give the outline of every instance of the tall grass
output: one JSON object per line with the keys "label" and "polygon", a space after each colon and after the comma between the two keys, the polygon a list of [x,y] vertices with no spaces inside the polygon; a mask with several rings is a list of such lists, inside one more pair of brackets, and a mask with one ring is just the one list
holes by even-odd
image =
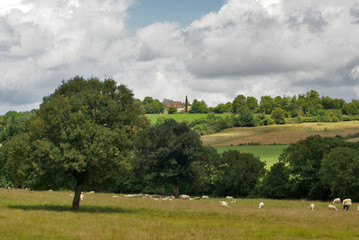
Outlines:
{"label": "tall grass", "polygon": [[[327,210],[327,202],[315,202],[316,206],[315,211],[309,211],[309,201],[283,201],[264,199],[240,199],[228,208],[222,208],[219,203],[219,199],[192,201],[176,199],[172,201],[156,201],[149,199],[136,199],[120,197],[114,199],[111,194],[99,194],[85,195],[85,201],[81,203],[80,211],[76,212],[69,211],[72,199],[68,192],[33,192],[22,190],[8,190],[0,189],[0,239],[84,239],[88,240],[97,239],[223,239],[358,239],[359,214],[353,205],[349,212]],[[258,209],[259,201],[264,201],[265,205],[264,209]]]}

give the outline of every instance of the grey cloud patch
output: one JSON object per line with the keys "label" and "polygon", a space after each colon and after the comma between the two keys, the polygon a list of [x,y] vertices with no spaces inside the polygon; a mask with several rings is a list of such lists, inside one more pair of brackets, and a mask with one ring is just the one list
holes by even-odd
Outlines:
{"label": "grey cloud patch", "polygon": [[359,4],[357,4],[353,5],[350,9],[350,14],[353,18],[353,23],[355,24],[359,24]]}
{"label": "grey cloud patch", "polygon": [[307,10],[303,19],[303,23],[308,25],[310,32],[315,33],[319,33],[323,32],[323,27],[328,24],[324,19],[323,20],[322,14],[319,10],[314,8],[309,8],[311,9]]}
{"label": "grey cloud patch", "polygon": [[19,44],[19,36],[16,36],[16,35],[13,29],[7,22],[4,18],[0,17],[0,53],[3,52],[8,52],[12,46]]}

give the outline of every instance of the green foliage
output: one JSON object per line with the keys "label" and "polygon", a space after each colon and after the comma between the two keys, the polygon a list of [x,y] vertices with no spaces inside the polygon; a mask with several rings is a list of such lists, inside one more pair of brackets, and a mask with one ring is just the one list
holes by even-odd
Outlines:
{"label": "green foliage", "polygon": [[169,107],[168,110],[168,114],[173,114],[177,112],[177,108],[175,107]]}
{"label": "green foliage", "polygon": [[341,146],[345,144],[341,139],[335,138],[324,138],[318,135],[314,135],[307,138],[296,143],[291,144],[285,149],[280,157],[280,161],[282,161],[287,165],[291,175],[291,179],[292,193],[295,198],[328,199],[328,189],[324,187],[319,177],[319,170],[321,167],[321,163],[324,155],[330,152],[333,147]]}
{"label": "green foliage", "polygon": [[167,119],[162,123],[158,124],[141,133],[136,144],[135,157],[133,161],[133,170],[137,176],[143,176],[144,179],[153,184],[159,186],[166,185],[172,187],[173,193],[177,197],[181,189],[187,185],[192,184],[195,178],[195,171],[193,167],[193,162],[199,159],[201,155],[202,144],[199,136],[184,123],[179,123],[171,119]]}
{"label": "green foliage", "polygon": [[203,101],[199,101],[196,99],[195,98],[192,104],[191,108],[189,112],[192,113],[208,113],[208,111],[207,104],[202,100]]}
{"label": "green foliage", "polygon": [[86,80],[81,77],[76,77],[65,82],[50,95],[44,98],[36,115],[29,123],[27,132],[14,137],[9,144],[8,159],[8,164],[14,179],[27,186],[37,189],[46,189],[51,188],[56,189],[76,186],[76,192],[82,188],[100,190],[114,182],[121,172],[128,165],[127,160],[132,156],[133,142],[133,136],[146,124],[146,120],[140,117],[141,111],[139,105],[135,103],[132,92],[123,85],[117,86],[115,81],[108,79],[102,82],[95,78]]}
{"label": "green foliage", "polygon": [[285,114],[283,110],[284,109],[278,108],[277,108],[273,110],[271,114],[271,117],[276,124],[284,124],[285,122]]}
{"label": "green foliage", "polygon": [[322,161],[322,165],[320,171],[320,178],[324,185],[328,186],[330,189],[330,197],[333,198],[339,197],[343,199],[350,197],[354,201],[359,201],[359,175],[357,174],[359,171],[359,150],[347,147],[336,147],[330,151],[327,155],[325,155]]}
{"label": "green foliage", "polygon": [[153,100],[153,98],[151,97],[145,97],[142,103],[145,109],[146,114],[155,114],[162,113],[164,109],[164,107],[162,103],[157,99]]}
{"label": "green foliage", "polygon": [[210,134],[214,133],[219,132],[222,130],[233,126],[231,118],[227,118],[225,119],[222,117],[216,116],[213,114],[208,114],[206,119],[202,119],[194,120],[190,123],[189,122],[189,127],[193,130],[198,134],[201,135]]}
{"label": "green foliage", "polygon": [[245,106],[246,102],[246,97],[242,95],[238,95],[233,101],[232,105],[233,109],[232,108],[233,113],[240,113]]}
{"label": "green foliage", "polygon": [[239,115],[239,126],[242,127],[251,127],[255,126],[254,116],[252,112],[250,111],[248,107],[243,107]]}
{"label": "green foliage", "polygon": [[216,176],[216,182],[214,190],[214,194],[220,196],[229,195],[237,197],[239,196],[243,197],[248,195],[254,188],[258,181],[263,175],[265,172],[265,163],[261,162],[258,157],[254,157],[254,155],[250,153],[241,153],[236,150],[228,150],[230,151],[223,152],[217,175]]}
{"label": "green foliage", "polygon": [[270,167],[270,171],[264,176],[262,184],[261,191],[264,197],[271,198],[281,199],[290,198],[290,182],[289,184],[290,175],[289,171],[286,167],[284,162],[279,162]]}
{"label": "green foliage", "polygon": [[261,97],[260,106],[260,111],[264,113],[269,114],[273,111],[275,107],[275,103],[272,97],[268,96],[263,96]]}

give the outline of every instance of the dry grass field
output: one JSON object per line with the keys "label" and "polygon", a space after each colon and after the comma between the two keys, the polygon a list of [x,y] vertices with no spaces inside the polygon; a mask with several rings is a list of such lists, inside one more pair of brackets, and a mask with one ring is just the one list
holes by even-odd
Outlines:
{"label": "dry grass field", "polygon": [[[331,211],[327,209],[328,202],[314,202],[317,208],[313,211],[309,210],[309,201],[284,201],[264,199],[238,199],[236,203],[230,204],[230,208],[224,208],[220,206],[219,199],[197,200],[192,201],[176,199],[172,201],[155,200],[138,198],[126,198],[121,195],[114,199],[112,194],[99,194],[85,195],[85,200],[81,204],[81,209],[77,212],[69,211],[72,199],[69,192],[32,192],[24,190],[10,190],[0,189],[0,239],[83,239],[87,240],[112,239],[209,239],[359,239],[359,214],[356,210],[358,204],[354,203],[351,209],[345,212],[337,205],[340,211]],[[258,204],[262,200],[265,204],[264,209],[258,209]]]}
{"label": "dry grass field", "polygon": [[318,134],[322,136],[334,136],[338,135],[345,136],[359,132],[359,121],[352,121],[348,122],[324,123],[303,123],[297,124],[275,125],[256,127],[247,127],[226,129],[218,133],[202,136],[201,139],[205,145],[216,146],[233,146],[250,143],[271,144],[289,144],[305,138],[309,136]]}

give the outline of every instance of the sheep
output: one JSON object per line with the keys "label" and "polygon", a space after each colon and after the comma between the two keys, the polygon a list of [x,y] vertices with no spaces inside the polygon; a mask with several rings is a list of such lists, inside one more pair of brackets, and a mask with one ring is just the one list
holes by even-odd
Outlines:
{"label": "sheep", "polygon": [[315,209],[315,206],[312,202],[310,205],[310,209],[313,210]]}
{"label": "sheep", "polygon": [[231,196],[226,196],[226,199],[235,199]]}
{"label": "sheep", "polygon": [[338,211],[338,209],[333,205],[329,204],[328,206],[328,210],[334,210]]}
{"label": "sheep", "polygon": [[205,195],[204,196],[203,194],[202,199],[209,199],[209,197]]}
{"label": "sheep", "polygon": [[81,201],[84,201],[84,197],[83,193],[81,193],[80,198]]}
{"label": "sheep", "polygon": [[352,200],[350,199],[344,199],[342,203],[344,204],[342,205],[346,205],[346,203],[350,202],[351,204]]}
{"label": "sheep", "polygon": [[87,194],[92,194],[96,192],[94,191],[89,191],[91,192],[87,192]]}
{"label": "sheep", "polygon": [[352,204],[352,202],[346,202],[343,206],[343,210],[349,210],[349,206],[353,205]]}
{"label": "sheep", "polygon": [[113,194],[112,198],[120,198],[118,196],[114,195]]}
{"label": "sheep", "polygon": [[224,201],[219,201],[222,207],[226,207],[229,208],[228,203]]}
{"label": "sheep", "polygon": [[200,197],[194,197],[195,200],[200,200]]}
{"label": "sheep", "polygon": [[260,202],[259,205],[259,209],[264,207],[264,203],[262,202]]}
{"label": "sheep", "polygon": [[230,202],[232,203],[236,203],[236,199],[234,199]]}
{"label": "sheep", "polygon": [[337,203],[341,203],[341,202],[340,198],[336,198],[333,200],[333,204]]}
{"label": "sheep", "polygon": [[180,198],[183,199],[190,199],[190,196],[186,195],[180,195]]}
{"label": "sheep", "polygon": [[358,205],[357,211],[359,211],[359,207]]}

